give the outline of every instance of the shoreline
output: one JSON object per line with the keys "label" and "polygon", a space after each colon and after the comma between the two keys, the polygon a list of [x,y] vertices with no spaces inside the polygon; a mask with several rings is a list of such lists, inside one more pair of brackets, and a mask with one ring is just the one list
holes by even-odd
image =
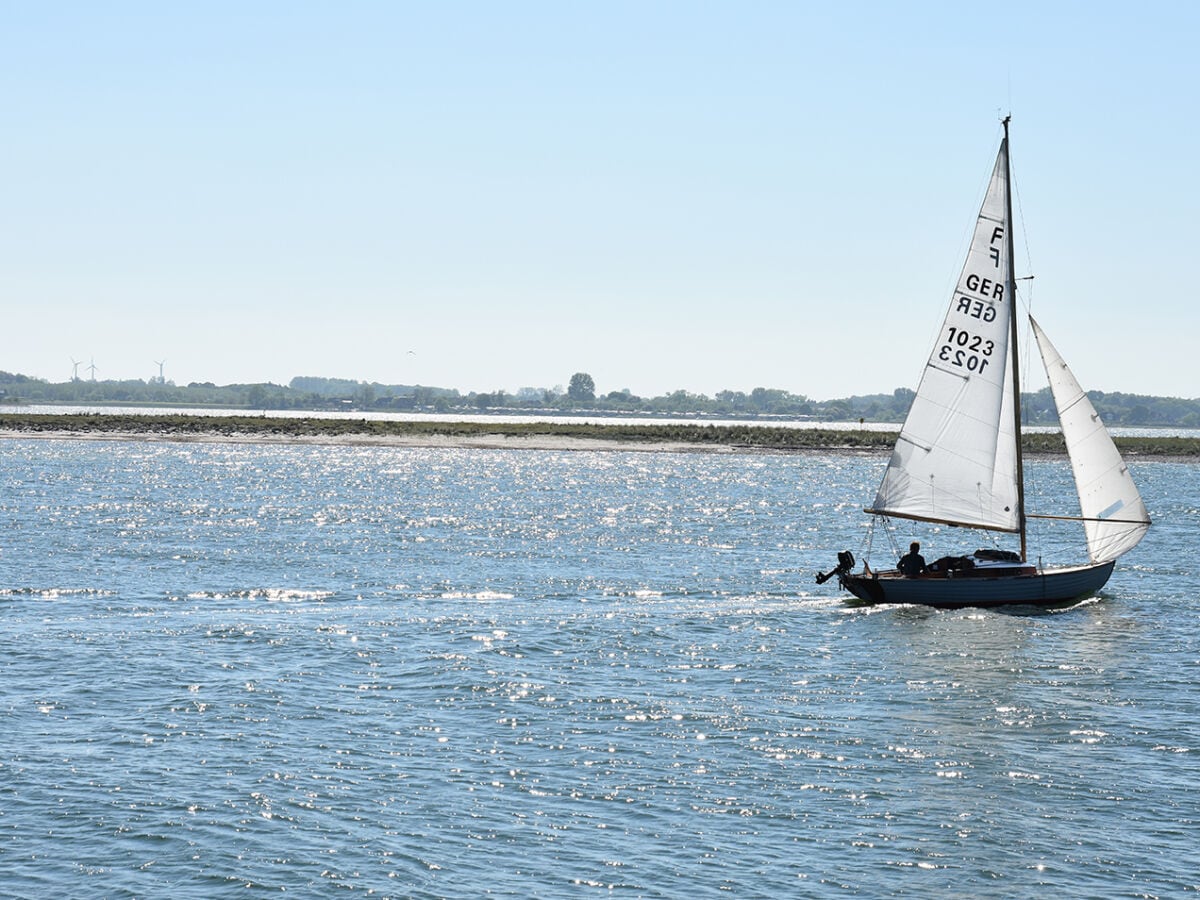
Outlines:
{"label": "shoreline", "polygon": [[[660,452],[841,452],[882,454],[891,452],[899,431],[884,431],[780,428],[751,425],[664,424],[575,424],[559,423],[380,421],[361,419],[281,418],[254,416],[60,414],[0,414],[0,439],[70,439],[189,443],[193,442],[442,448],[461,449],[609,450]],[[1200,439],[1183,437],[1115,439],[1126,458],[1200,461]],[[1066,455],[1059,433],[1037,433],[1023,437],[1027,455]]]}

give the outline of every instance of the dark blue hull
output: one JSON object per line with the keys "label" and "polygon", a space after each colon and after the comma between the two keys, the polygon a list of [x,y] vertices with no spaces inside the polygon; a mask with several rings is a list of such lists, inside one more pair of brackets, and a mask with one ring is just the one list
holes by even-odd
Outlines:
{"label": "dark blue hull", "polygon": [[1088,565],[1048,569],[1031,573],[986,575],[974,574],[969,577],[927,577],[907,578],[893,572],[864,575],[844,575],[840,577],[842,586],[860,600],[872,604],[912,604],[950,608],[1056,604],[1082,599],[1095,593],[1107,583],[1116,561]]}

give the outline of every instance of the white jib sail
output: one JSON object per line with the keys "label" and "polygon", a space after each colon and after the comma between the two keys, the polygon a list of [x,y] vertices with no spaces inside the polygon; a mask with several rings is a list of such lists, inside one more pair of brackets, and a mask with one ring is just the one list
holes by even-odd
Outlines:
{"label": "white jib sail", "polygon": [[1059,354],[1036,322],[1030,318],[1055,402],[1077,489],[1085,528],[1089,556],[1095,563],[1113,560],[1134,547],[1142,538],[1151,524],[1147,510],[1120,454],[1090,401]]}
{"label": "white jib sail", "polygon": [[869,512],[1013,532],[1018,530],[1016,450],[1010,394],[1009,357],[1010,308],[1014,298],[1008,275],[1006,228],[1007,142],[1002,142],[967,257],[936,345],[928,362],[875,501]]}

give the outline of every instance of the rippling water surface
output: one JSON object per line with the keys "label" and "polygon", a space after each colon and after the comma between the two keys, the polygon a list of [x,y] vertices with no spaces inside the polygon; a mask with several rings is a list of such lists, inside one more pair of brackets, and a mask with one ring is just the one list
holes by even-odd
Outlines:
{"label": "rippling water surface", "polygon": [[[852,607],[811,580],[842,549],[864,550],[863,514],[883,468],[880,456],[507,451],[10,440],[0,441],[0,893],[28,896],[216,896],[230,894],[437,896],[1176,896],[1200,889],[1195,847],[1200,807],[1200,647],[1193,554],[1200,517],[1200,468],[1160,461],[1132,465],[1157,524],[1097,599],[1051,614]],[[1059,461],[1031,465],[1046,498],[1062,497],[1070,475]],[[946,530],[896,536],[948,551],[980,536]],[[1075,538],[1063,529],[1034,537],[1057,560]],[[890,556],[885,536],[875,535],[873,560]]]}

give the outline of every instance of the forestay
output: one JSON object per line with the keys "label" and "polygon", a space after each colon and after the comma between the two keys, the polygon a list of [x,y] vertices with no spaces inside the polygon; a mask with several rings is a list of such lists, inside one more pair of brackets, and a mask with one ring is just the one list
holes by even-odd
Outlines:
{"label": "forestay", "polygon": [[1019,530],[1017,455],[1009,379],[1010,308],[1014,294],[1009,279],[1006,202],[1008,139],[1001,145],[966,260],[944,322],[870,513],[1015,532]]}
{"label": "forestay", "polygon": [[1047,374],[1076,483],[1085,529],[1089,556],[1094,563],[1113,560],[1134,547],[1142,538],[1150,526],[1149,514],[1116,447],[1090,401],[1059,354],[1032,317],[1031,322]]}

